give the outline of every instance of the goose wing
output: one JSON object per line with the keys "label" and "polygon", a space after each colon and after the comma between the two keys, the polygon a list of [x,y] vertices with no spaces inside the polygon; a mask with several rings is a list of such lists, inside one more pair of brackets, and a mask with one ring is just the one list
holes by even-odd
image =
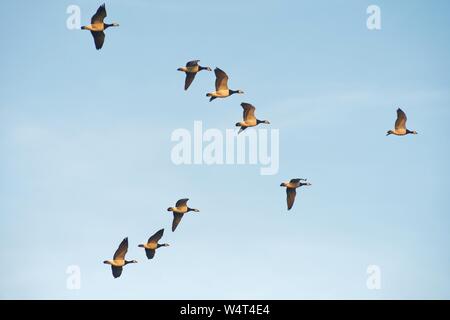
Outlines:
{"label": "goose wing", "polygon": [[255,113],[255,107],[252,105],[248,103],[241,103],[241,105],[244,111],[243,112],[243,117],[244,121],[252,120],[256,120],[254,113]]}
{"label": "goose wing", "polygon": [[405,113],[399,108],[398,110],[397,108],[397,118],[395,124],[395,129],[397,130],[401,129],[405,129],[406,131],[406,124],[407,118]]}
{"label": "goose wing", "polygon": [[197,66],[199,61],[201,60],[192,60],[194,61],[190,61],[186,63],[186,67],[190,67]]}
{"label": "goose wing", "polygon": [[189,199],[187,198],[183,198],[185,199],[181,199],[177,201],[175,206],[178,207],[183,207],[187,206],[187,203]]}
{"label": "goose wing", "polygon": [[128,238],[125,238],[120,244],[114,255],[113,259],[116,260],[124,260],[128,249]]}
{"label": "goose wing", "polygon": [[152,249],[145,249],[146,255],[148,259],[152,259],[154,257],[156,250]]}
{"label": "goose wing", "polygon": [[183,214],[179,213],[175,213],[174,211],[173,216],[172,231],[176,231],[175,230],[180,222],[183,216]]}
{"label": "goose wing", "polygon": [[238,130],[238,134],[239,134],[248,128],[246,127],[242,127],[241,125],[239,132]]}
{"label": "goose wing", "polygon": [[291,178],[290,183],[297,184],[302,180],[298,178],[294,178],[296,179],[292,179]]}
{"label": "goose wing", "polygon": [[286,189],[287,197],[287,207],[289,211],[292,207],[294,203],[296,195],[296,189],[292,189],[288,188]]}
{"label": "goose wing", "polygon": [[196,73],[190,72],[186,72],[185,85],[184,90],[187,90],[193,81],[196,75]]}
{"label": "goose wing", "polygon": [[214,72],[215,72],[216,79],[215,84],[216,91],[224,90],[228,90],[228,84],[227,86],[228,78],[228,77],[226,73],[220,69],[219,68],[215,68]]}
{"label": "goose wing", "polygon": [[102,4],[97,10],[97,12],[92,16],[91,20],[91,24],[102,23],[103,23],[104,18],[107,16],[105,5],[106,4]]}
{"label": "goose wing", "polygon": [[164,229],[162,229],[158,231],[148,239],[147,243],[156,243],[162,238],[164,231]]}
{"label": "goose wing", "polygon": [[116,278],[120,277],[123,269],[122,267],[111,266],[113,277]]}
{"label": "goose wing", "polygon": [[98,50],[102,48],[104,41],[105,37],[105,33],[102,31],[91,31],[91,33],[94,39],[96,49]]}

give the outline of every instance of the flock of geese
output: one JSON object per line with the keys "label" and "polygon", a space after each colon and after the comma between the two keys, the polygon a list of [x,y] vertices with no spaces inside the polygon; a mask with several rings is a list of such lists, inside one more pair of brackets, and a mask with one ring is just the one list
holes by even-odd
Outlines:
{"label": "flock of geese", "polygon": [[[128,250],[128,238],[124,238],[121,242],[112,259],[103,261],[107,264],[111,265],[112,273],[114,278],[120,277],[124,266],[131,263],[137,263],[137,260],[126,260],[125,256]],[[170,207],[166,210],[173,213],[172,232],[174,232],[185,214],[191,211],[194,212],[201,212],[197,209],[188,207],[187,203],[189,199],[185,198],[177,201],[174,207]],[[137,245],[139,247],[144,248],[148,259],[153,259],[157,248],[169,246],[167,243],[160,244],[159,242],[164,233],[164,229],[160,229],[148,239],[146,243]]]}
{"label": "flock of geese", "polygon": [[[116,23],[109,24],[104,23],[104,19],[107,15],[105,5],[105,3],[99,7],[97,11],[91,19],[91,24],[80,28],[83,30],[89,30],[94,38],[95,46],[97,50],[101,49],[104,43],[105,37],[105,32],[106,28],[120,26]],[[233,90],[228,88],[228,75],[221,69],[215,67],[215,91],[206,94],[210,102],[218,98],[227,98],[234,94],[244,94],[243,90]],[[120,244],[112,259],[103,261],[111,266],[114,278],[120,277],[124,266],[131,263],[137,263],[137,260],[126,260],[125,258],[128,248],[128,238],[125,238]],[[235,126],[240,127],[238,134],[250,127],[254,127],[260,124],[271,124],[266,120],[260,120],[255,117],[255,107],[248,103],[241,103],[243,110],[243,121],[237,122]],[[177,70],[185,73],[185,77],[184,90],[188,90],[198,73],[204,70],[209,71],[213,70],[209,67],[204,67],[199,65],[199,60],[188,61],[185,66],[177,69]],[[296,178],[279,184],[286,189],[287,210],[291,210],[294,204],[297,188],[305,186],[311,186],[306,179]],[[199,212],[199,210],[188,207],[187,203],[189,199],[185,198],[177,201],[174,207],[170,207],[166,210],[173,213],[172,232],[174,232],[185,214],[189,212]],[[164,229],[160,229],[148,239],[145,244],[140,244],[139,247],[144,248],[148,259],[153,259],[158,248],[169,246],[169,244],[160,244],[159,242],[164,233]],[[397,116],[394,129],[387,131],[387,135],[392,135],[403,136],[417,133],[406,128],[407,116],[400,108],[397,111]]]}

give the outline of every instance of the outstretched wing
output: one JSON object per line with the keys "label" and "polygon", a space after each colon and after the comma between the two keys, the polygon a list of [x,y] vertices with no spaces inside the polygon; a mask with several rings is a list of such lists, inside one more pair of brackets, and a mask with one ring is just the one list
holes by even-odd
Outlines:
{"label": "outstretched wing", "polygon": [[295,200],[296,194],[296,189],[292,189],[288,188],[286,189],[287,197],[287,207],[289,211],[293,206]]}
{"label": "outstretched wing", "polygon": [[91,33],[94,39],[96,49],[99,50],[102,48],[104,41],[105,37],[105,33],[102,31],[91,31]]}
{"label": "outstretched wing", "polygon": [[158,231],[148,239],[147,243],[156,243],[162,238],[164,231],[164,229],[161,229]]}
{"label": "outstretched wing", "polygon": [[111,266],[113,277],[116,278],[120,277],[123,269],[122,267]]}
{"label": "outstretched wing", "polygon": [[152,259],[154,257],[156,250],[152,249],[145,249],[146,255],[148,259]]}
{"label": "outstretched wing", "polygon": [[228,84],[227,86],[228,78],[228,77],[226,73],[220,69],[219,68],[215,68],[214,72],[215,72],[216,79],[215,84],[216,91],[224,90],[228,90]]}
{"label": "outstretched wing", "polygon": [[106,4],[102,4],[98,9],[96,13],[92,16],[91,20],[91,24],[102,23],[103,23],[104,18],[107,16],[105,5]]}
{"label": "outstretched wing", "polygon": [[175,230],[180,222],[183,216],[183,214],[179,213],[175,213],[174,211],[173,216],[172,231],[176,231]]}
{"label": "outstretched wing", "polygon": [[238,134],[239,134],[248,128],[246,127],[241,126],[239,132],[238,130]]}
{"label": "outstretched wing", "polygon": [[292,179],[291,178],[290,183],[297,184],[302,180],[298,178],[294,178],[296,179]]}
{"label": "outstretched wing", "polygon": [[243,117],[244,121],[255,120],[256,120],[254,113],[255,113],[255,107],[252,105],[248,103],[241,103],[242,108],[244,109],[243,113]]}
{"label": "outstretched wing", "polygon": [[178,207],[182,207],[187,206],[187,203],[189,199],[187,198],[183,198],[185,199],[181,199],[177,201],[175,206]]}
{"label": "outstretched wing", "polygon": [[187,90],[193,81],[196,75],[196,73],[190,72],[186,72],[185,85],[184,90]]}
{"label": "outstretched wing", "polygon": [[113,259],[116,260],[124,260],[128,249],[128,238],[125,238],[121,243],[115,253]]}
{"label": "outstretched wing", "polygon": [[186,63],[186,67],[190,67],[197,66],[199,61],[201,60],[192,60],[194,61],[190,61]]}
{"label": "outstretched wing", "polygon": [[402,129],[406,130],[406,124],[407,118],[405,113],[399,108],[397,110],[397,118],[395,124],[395,129],[397,130]]}

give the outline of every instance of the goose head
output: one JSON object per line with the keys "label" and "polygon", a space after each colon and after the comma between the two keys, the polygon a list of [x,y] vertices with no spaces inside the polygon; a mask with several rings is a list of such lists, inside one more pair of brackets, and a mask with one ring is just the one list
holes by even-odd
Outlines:
{"label": "goose head", "polygon": [[414,131],[409,131],[408,129],[408,133],[413,134],[419,134],[417,132],[413,130]]}
{"label": "goose head", "polygon": [[259,124],[263,123],[264,124],[269,124],[271,123],[267,120],[257,120],[258,125]]}
{"label": "goose head", "polygon": [[125,264],[138,263],[136,260],[127,261],[126,259]]}
{"label": "goose head", "polygon": [[199,212],[200,212],[198,209],[188,208],[188,211]]}
{"label": "goose head", "polygon": [[117,27],[120,25],[118,23],[106,24],[105,22],[104,27],[104,29],[107,29],[109,27]]}
{"label": "goose head", "polygon": [[209,67],[203,67],[201,65],[199,69],[202,70],[212,71],[213,70]]}
{"label": "goose head", "polygon": [[243,94],[245,93],[241,90],[231,90],[230,88],[229,93],[230,91],[230,95],[235,94]]}
{"label": "goose head", "polygon": [[144,248],[144,245],[143,244],[139,244],[138,247],[143,248]]}
{"label": "goose head", "polygon": [[171,246],[169,244],[165,243],[163,244],[158,244],[158,248],[161,247],[166,247]]}

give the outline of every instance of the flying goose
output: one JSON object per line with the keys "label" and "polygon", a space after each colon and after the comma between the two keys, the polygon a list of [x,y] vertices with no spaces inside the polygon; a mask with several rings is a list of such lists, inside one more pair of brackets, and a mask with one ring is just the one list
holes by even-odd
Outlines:
{"label": "flying goose", "polygon": [[209,102],[217,98],[225,98],[232,95],[233,94],[237,93],[239,94],[243,94],[244,92],[240,90],[232,90],[228,88],[228,77],[226,73],[220,69],[219,68],[215,68],[214,72],[215,72],[216,79],[215,84],[216,91],[209,93],[205,95],[210,98]]}
{"label": "flying goose", "polygon": [[279,185],[282,187],[286,187],[287,199],[287,207],[289,211],[292,207],[294,203],[296,195],[296,188],[303,186],[311,186],[311,184],[309,183],[303,183],[300,181],[307,181],[307,179],[303,179],[297,178],[296,179],[292,179],[288,182],[284,182]]}
{"label": "flying goose", "polygon": [[128,238],[126,237],[120,244],[114,255],[113,259],[111,260],[105,260],[103,263],[111,265],[112,273],[114,278],[119,278],[122,272],[123,266],[130,263],[137,263],[137,261],[135,260],[128,261],[124,259],[127,252],[128,248]]}
{"label": "flying goose", "polygon": [[105,4],[102,4],[98,9],[96,13],[92,16],[90,25],[80,27],[83,30],[90,30],[95,42],[95,46],[97,50],[101,49],[103,45],[105,37],[105,33],[103,31],[110,27],[116,27],[120,25],[116,23],[109,24],[102,22],[107,15],[106,11]]}
{"label": "flying goose", "polygon": [[252,105],[248,103],[241,103],[241,105],[244,111],[243,112],[243,117],[244,121],[236,123],[236,126],[241,127],[238,133],[238,134],[245,130],[247,128],[256,126],[261,123],[268,124],[270,124],[270,122],[266,120],[260,120],[255,117],[255,107]]}
{"label": "flying goose", "polygon": [[199,60],[194,60],[188,62],[185,67],[181,67],[176,70],[181,71],[186,73],[186,74],[184,90],[187,90],[193,81],[197,73],[203,70],[212,71],[210,67],[203,67],[198,64]]}
{"label": "flying goose", "polygon": [[162,238],[164,231],[164,229],[162,229],[158,231],[148,239],[147,243],[143,244],[139,244],[138,247],[146,248],[145,249],[145,251],[148,259],[152,259],[154,256],[157,248],[168,246],[170,245],[165,243],[163,244],[159,244],[158,241]]}
{"label": "flying goose", "polygon": [[417,132],[415,131],[411,131],[406,128],[406,124],[407,118],[405,113],[399,108],[397,110],[397,118],[395,124],[395,129],[393,130],[389,130],[386,135],[389,136],[387,135],[393,134],[399,136],[403,136],[409,134],[417,134]]}
{"label": "flying goose", "polygon": [[191,211],[198,212],[200,211],[197,209],[189,208],[187,205],[187,201],[190,199],[184,198],[186,199],[181,199],[177,201],[175,207],[170,207],[166,210],[168,211],[172,211],[173,215],[172,232],[174,232],[181,220],[184,214]]}

